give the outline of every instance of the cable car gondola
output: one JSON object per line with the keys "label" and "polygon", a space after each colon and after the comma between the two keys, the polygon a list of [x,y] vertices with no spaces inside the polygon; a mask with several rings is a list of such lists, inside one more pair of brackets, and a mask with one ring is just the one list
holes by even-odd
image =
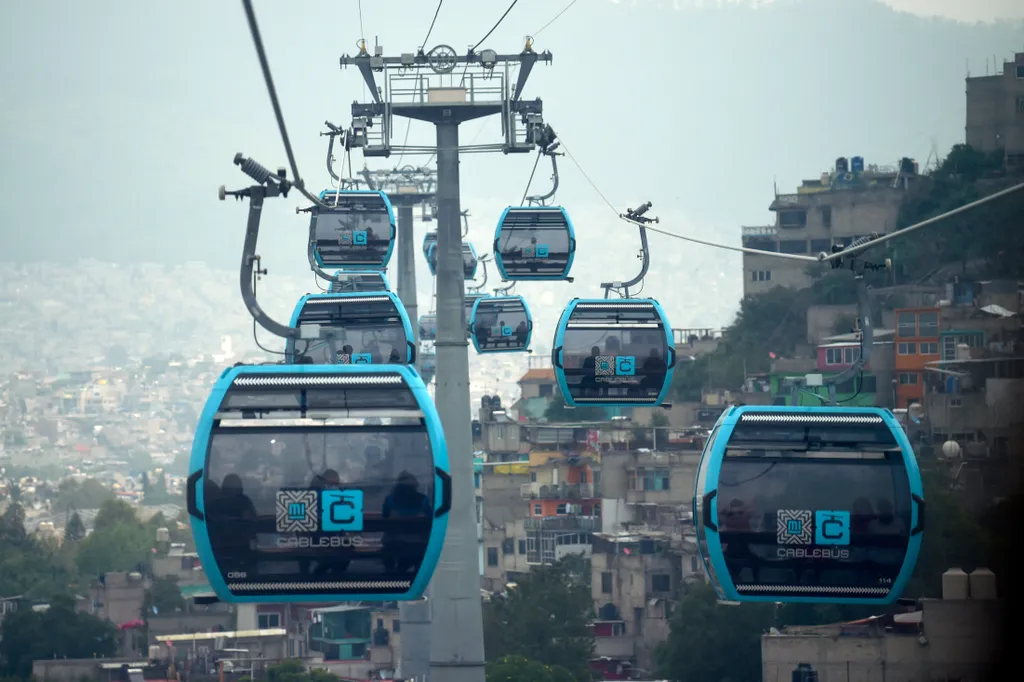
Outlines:
{"label": "cable car gondola", "polygon": [[472,313],[477,300],[488,298],[488,294],[477,292],[469,292],[464,295],[464,311],[466,322],[466,339],[470,339],[469,322],[472,318]]}
{"label": "cable car gondola", "polygon": [[488,296],[475,300],[468,321],[470,337],[478,353],[520,352],[528,349],[532,333],[533,323],[526,303],[522,296]]}
{"label": "cable car gondola", "polygon": [[[479,261],[475,249],[471,243],[467,242],[463,242],[462,247],[464,279],[469,280],[475,279]],[[427,254],[428,266],[432,275],[436,276],[438,251],[437,250],[437,244],[431,244]]]}
{"label": "cable car gondola", "polygon": [[552,206],[507,207],[499,220],[495,235],[493,248],[496,266],[503,279],[516,281],[531,280],[563,280],[568,278],[574,258],[576,242],[572,223],[565,208]]}
{"label": "cable car gondola", "polygon": [[404,306],[394,292],[380,292],[373,294],[309,294],[302,297],[296,305],[291,320],[291,326],[316,324],[336,330],[334,339],[302,340],[289,339],[285,349],[287,361],[294,364],[411,364],[415,362],[415,350],[413,330]]}
{"label": "cable car gondola", "polygon": [[557,326],[552,353],[552,362],[558,384],[567,406],[601,405],[606,406],[656,406],[662,403],[671,383],[676,356],[671,327],[660,304],[652,299],[573,299],[564,311]]}
{"label": "cable car gondola", "polygon": [[421,341],[435,341],[437,336],[437,324],[436,315],[432,314],[421,315],[419,321],[419,337]]}
{"label": "cable car gondola", "polygon": [[428,257],[429,251],[432,245],[437,243],[438,239],[438,235],[437,231],[430,231],[425,234],[422,247],[423,251],[424,257]]}
{"label": "cable car gondola", "polygon": [[352,293],[386,291],[391,291],[390,284],[384,272],[376,270],[357,270],[347,271],[339,270],[334,273],[335,281],[331,282],[329,293]]}
{"label": "cable car gondola", "polygon": [[421,351],[420,368],[420,374],[425,384],[431,383],[436,375],[436,352],[431,348]]}
{"label": "cable car gondola", "polygon": [[194,439],[186,488],[187,507],[198,553],[207,577],[220,600],[233,603],[413,600],[422,596],[441,553],[451,501],[451,483],[447,450],[438,415],[423,383],[414,370],[406,366],[306,365],[239,365],[225,371],[217,381],[201,415]]}
{"label": "cable car gondola", "polygon": [[921,543],[925,510],[921,477],[910,443],[891,411],[881,408],[735,406],[722,414],[707,441],[696,477],[693,512],[699,546],[708,575],[722,599],[744,602],[785,602],[891,604],[900,596],[914,569]]}
{"label": "cable car gondola", "polygon": [[389,263],[395,243],[396,227],[394,211],[386,194],[380,191],[358,190],[331,190],[321,191],[320,200],[330,208],[314,206],[311,211],[310,236],[315,261],[321,267],[335,267],[357,269],[385,269]]}

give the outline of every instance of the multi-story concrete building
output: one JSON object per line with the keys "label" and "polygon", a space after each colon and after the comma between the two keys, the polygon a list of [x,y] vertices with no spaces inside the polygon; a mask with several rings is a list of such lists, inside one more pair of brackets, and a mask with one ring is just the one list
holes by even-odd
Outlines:
{"label": "multi-story concrete building", "polygon": [[985,569],[979,569],[969,576],[958,570],[949,571],[943,578],[943,599],[923,599],[913,611],[898,612],[848,623],[803,627],[787,627],[762,636],[761,652],[764,682],[798,679],[793,673],[799,665],[808,665],[818,673],[818,679],[830,682],[882,682],[889,679],[907,682],[925,682],[933,680],[973,680],[986,678],[1001,641],[1001,602],[996,599],[995,575]]}
{"label": "multi-story concrete building", "polygon": [[989,152],[1001,150],[1005,152],[1007,166],[1024,168],[1024,53],[1016,53],[1013,61],[1005,61],[999,74],[966,78],[966,116],[965,135],[967,144],[978,150]]}
{"label": "multi-story concrete building", "polygon": [[[895,230],[906,187],[917,174],[917,165],[911,159],[903,159],[898,167],[865,166],[862,157],[844,158],[838,158],[833,170],[822,174],[819,179],[805,180],[794,194],[777,194],[769,209],[775,213],[774,225],[742,227],[742,241],[745,248],[788,254],[813,255],[829,251],[834,244],[846,245],[858,237],[874,233],[886,233]],[[761,293],[778,286],[800,289],[808,287],[812,281],[806,262],[756,254],[743,253],[744,295]]]}

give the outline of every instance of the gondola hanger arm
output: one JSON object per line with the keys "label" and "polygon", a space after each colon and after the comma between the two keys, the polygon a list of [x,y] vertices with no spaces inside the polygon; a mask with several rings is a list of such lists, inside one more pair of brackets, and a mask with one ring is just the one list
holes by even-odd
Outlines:
{"label": "gondola hanger arm", "polygon": [[[258,183],[242,190],[228,192],[224,186],[219,187],[218,196],[223,201],[228,196],[249,199],[249,210],[240,271],[240,286],[243,299],[248,310],[258,324],[271,333],[287,339],[318,339],[323,336],[320,325],[305,325],[293,327],[279,323],[264,312],[257,300],[254,287],[255,276],[268,272],[260,266],[260,258],[256,253],[256,249],[264,199],[268,197],[286,196],[295,183],[288,180],[286,170],[280,167],[275,174],[257,162],[238,153],[234,158],[234,163],[247,175]],[[330,328],[324,328],[322,332],[328,332]]]}

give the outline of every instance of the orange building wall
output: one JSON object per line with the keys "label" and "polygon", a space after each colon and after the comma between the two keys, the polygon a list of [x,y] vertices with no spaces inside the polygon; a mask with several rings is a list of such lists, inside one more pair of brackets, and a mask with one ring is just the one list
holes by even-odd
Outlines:
{"label": "orange building wall", "polygon": [[[909,308],[895,310],[896,322],[896,335],[894,341],[894,371],[896,382],[896,407],[904,408],[913,402],[923,401],[924,385],[924,374],[927,370],[927,363],[939,360],[939,346],[942,320],[940,308]],[[935,317],[936,323],[931,329],[922,330],[921,319],[922,315]],[[901,376],[911,375],[916,378],[915,383],[903,383]],[[907,323],[910,315],[914,315],[914,324],[912,330]],[[908,350],[907,345],[913,346],[914,353],[900,353],[900,350]],[[934,344],[935,353],[931,352],[930,344]],[[929,346],[922,347],[922,343]]]}

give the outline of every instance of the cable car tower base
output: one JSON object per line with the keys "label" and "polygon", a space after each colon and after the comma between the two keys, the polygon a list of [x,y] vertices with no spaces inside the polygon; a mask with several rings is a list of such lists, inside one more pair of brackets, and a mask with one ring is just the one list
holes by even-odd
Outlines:
{"label": "cable car tower base", "polygon": [[[340,66],[357,66],[366,83],[373,102],[352,104],[353,146],[362,147],[364,155],[389,157],[394,150],[406,154],[435,153],[437,158],[438,259],[436,276],[437,318],[435,401],[451,455],[452,506],[444,548],[427,594],[431,620],[429,668],[425,672],[402,653],[402,676],[407,679],[426,679],[432,682],[486,682],[473,473],[467,330],[463,266],[459,172],[459,152],[527,153],[533,150],[543,131],[541,100],[523,101],[519,96],[536,61],[551,62],[551,53],[537,54],[528,43],[519,55],[500,55],[488,48],[459,57],[453,48],[441,44],[429,51],[384,58],[382,46],[375,46],[372,57],[364,47],[356,57],[342,56]],[[436,126],[436,147],[392,146],[392,122],[395,115],[431,123]],[[500,113],[504,138],[502,143],[459,147],[459,126],[462,122]],[[520,65],[514,86],[511,81],[510,66]],[[403,640],[420,637],[403,626]],[[383,86],[376,84],[375,73],[384,72]]]}

